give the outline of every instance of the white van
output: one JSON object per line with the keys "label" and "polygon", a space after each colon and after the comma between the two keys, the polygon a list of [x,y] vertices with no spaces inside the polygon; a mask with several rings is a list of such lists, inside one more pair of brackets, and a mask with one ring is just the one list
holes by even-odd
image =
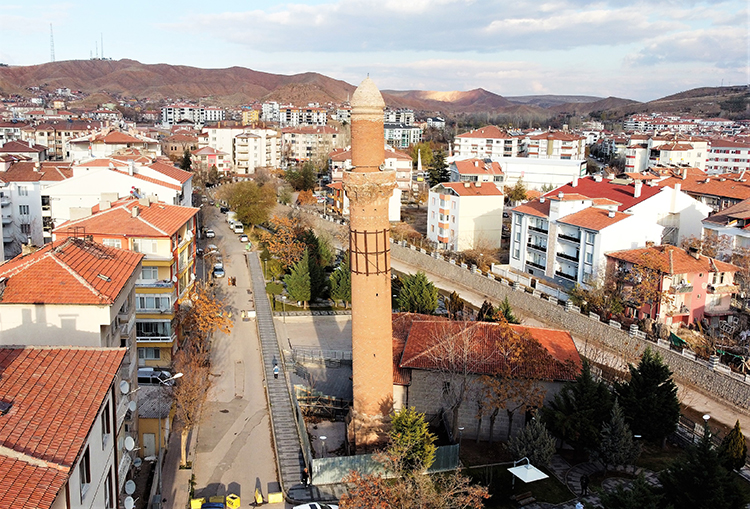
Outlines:
{"label": "white van", "polygon": [[173,385],[175,380],[169,380],[172,376],[168,370],[164,369],[147,367],[138,369],[138,385]]}
{"label": "white van", "polygon": [[239,234],[243,234],[244,232],[244,227],[242,223],[240,222],[235,222],[233,226],[233,229],[234,233]]}

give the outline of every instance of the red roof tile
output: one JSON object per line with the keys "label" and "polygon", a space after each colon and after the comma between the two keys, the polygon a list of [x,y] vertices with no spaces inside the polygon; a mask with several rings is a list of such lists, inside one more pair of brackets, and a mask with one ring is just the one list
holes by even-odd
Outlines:
{"label": "red roof tile", "polygon": [[113,303],[143,258],[142,254],[114,248],[77,238],[70,238],[48,244],[32,254],[18,256],[0,266],[0,277],[6,277],[5,287],[0,296],[0,304],[40,303],[51,304],[85,304],[100,305]]}
{"label": "red roof tile", "polygon": [[492,139],[509,139],[514,138],[496,126],[491,125],[484,127],[456,136],[459,138],[469,138]]}
{"label": "red roof tile", "polygon": [[514,208],[513,211],[538,217],[548,217],[550,208],[550,200],[546,198],[543,202],[538,199],[520,205]]}
{"label": "red roof tile", "polygon": [[13,403],[10,411],[0,419],[0,444],[23,454],[62,466],[71,467],[75,462],[124,357],[125,349],[103,348],[25,347],[0,349],[0,370],[3,374],[0,384],[0,400]]}
{"label": "red roof tile", "polygon": [[592,206],[575,213],[559,218],[558,222],[588,229],[590,230],[599,231],[631,216],[632,215],[619,212],[613,212],[613,217],[609,217],[609,211]]}
{"label": "red roof tile", "polygon": [[[459,196],[503,196],[502,191],[495,185],[491,182],[485,182],[478,186],[477,183],[451,182],[445,182],[437,185],[452,190]],[[464,184],[470,184],[467,186]]]}
{"label": "red roof tile", "polygon": [[690,194],[707,195],[742,200],[750,198],[750,182],[747,181],[743,182],[738,181],[740,174],[735,174],[713,175],[709,176],[699,170],[687,171],[686,179],[671,177],[661,181],[659,185],[672,187],[676,184],[681,184],[681,190]]}
{"label": "red roof tile", "polygon": [[173,165],[160,162],[155,162],[146,166],[166,176],[176,180],[181,183],[185,183],[192,177],[192,173],[178,168]]}
{"label": "red roof tile", "polygon": [[499,163],[495,162],[488,163],[481,159],[467,159],[465,160],[455,161],[455,165],[457,170],[460,175],[474,175],[478,174],[485,175],[503,175],[503,172]]}
{"label": "red roof tile", "polygon": [[13,141],[9,141],[0,148],[0,152],[7,153],[39,153],[49,149],[45,146],[36,144],[31,145],[27,142]]}
{"label": "red roof tile", "polygon": [[58,494],[68,481],[69,473],[53,467],[37,466],[24,461],[0,455],[0,506],[9,508],[14,506],[26,508],[43,509],[51,508]]}
{"label": "red roof tile", "polygon": [[638,265],[644,265],[663,273],[672,275],[676,274],[710,272],[735,272],[741,269],[733,264],[720,261],[704,255],[697,259],[683,249],[668,245],[663,245],[644,248],[618,251],[605,254],[608,257]]}
{"label": "red roof tile", "polygon": [[641,189],[641,195],[637,199],[634,195],[635,189],[633,184],[625,185],[615,183],[605,178],[599,183],[592,177],[578,178],[578,183],[575,188],[570,183],[555,189],[544,196],[551,197],[557,196],[561,192],[565,194],[577,194],[585,196],[589,198],[606,198],[622,204],[618,210],[624,211],[641,202],[658,194],[664,184],[660,186],[653,186],[643,185]]}
{"label": "red roof tile", "polygon": [[[435,370],[440,369],[452,369],[451,364],[457,356],[451,355],[460,351],[459,356],[467,360],[469,370],[475,374],[497,374],[504,373],[508,376],[557,380],[572,380],[581,369],[581,360],[571,336],[568,331],[496,323],[443,321],[424,321],[414,320],[410,328],[399,367],[405,368]],[[508,326],[514,339],[510,342],[505,339]],[[514,354],[506,355],[512,349]]]}

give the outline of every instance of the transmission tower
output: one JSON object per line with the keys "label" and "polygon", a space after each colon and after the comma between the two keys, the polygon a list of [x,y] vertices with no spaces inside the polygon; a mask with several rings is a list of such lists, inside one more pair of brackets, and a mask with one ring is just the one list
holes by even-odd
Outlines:
{"label": "transmission tower", "polygon": [[51,62],[55,62],[55,58],[54,41],[52,24],[50,22],[50,46]]}

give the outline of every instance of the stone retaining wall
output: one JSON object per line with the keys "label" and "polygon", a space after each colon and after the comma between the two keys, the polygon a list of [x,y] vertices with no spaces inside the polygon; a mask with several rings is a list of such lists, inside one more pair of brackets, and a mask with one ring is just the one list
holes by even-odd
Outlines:
{"label": "stone retaining wall", "polygon": [[687,385],[691,385],[707,393],[721,398],[734,405],[746,409],[750,408],[750,385],[745,376],[729,373],[724,365],[711,369],[708,363],[695,358],[694,353],[687,351],[683,354],[669,349],[669,344],[661,345],[642,339],[641,335],[631,334],[618,328],[619,323],[602,322],[581,314],[574,306],[569,306],[568,310],[540,292],[530,293],[533,289],[509,285],[509,281],[495,275],[492,279],[487,276],[395,243],[391,243],[392,257],[426,272],[435,272],[448,279],[485,295],[496,302],[507,298],[513,307],[537,318],[549,326],[568,330],[577,337],[594,342],[621,354],[626,359],[635,363],[647,346],[659,352],[674,374],[675,381]]}

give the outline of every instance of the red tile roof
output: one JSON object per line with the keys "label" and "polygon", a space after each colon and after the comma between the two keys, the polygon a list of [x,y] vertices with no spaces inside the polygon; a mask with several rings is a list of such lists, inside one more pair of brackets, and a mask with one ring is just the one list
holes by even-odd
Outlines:
{"label": "red tile roof", "polygon": [[547,140],[547,139],[563,141],[578,141],[583,140],[587,137],[569,133],[558,131],[553,132],[547,132],[543,133],[533,136],[529,137],[530,140]]}
{"label": "red tile roof", "polygon": [[[72,177],[72,163],[66,162],[46,162],[39,163],[32,161],[21,161],[12,164],[8,170],[4,172],[0,172],[0,180],[7,183],[12,182],[44,182],[61,181]],[[40,168],[35,167],[38,163]]]}
{"label": "red tile roof", "polygon": [[[503,196],[502,191],[495,185],[491,182],[485,182],[478,186],[477,183],[451,182],[445,182],[437,185],[452,190],[459,196]],[[467,186],[464,184],[470,184]]]}
{"label": "red tile roof", "polygon": [[78,238],[69,238],[48,244],[32,254],[18,256],[0,266],[0,277],[6,277],[5,287],[0,296],[0,304],[77,304],[112,305],[143,258],[142,254],[120,249],[112,248]]}
{"label": "red tile roof", "polygon": [[308,134],[338,134],[338,130],[332,127],[326,126],[299,126],[297,127],[291,127],[283,128],[281,133]]}
{"label": "red tile roof", "polygon": [[[199,209],[161,203],[139,204],[139,200],[132,198],[126,198],[112,204],[111,208],[98,211],[91,216],[66,222],[55,228],[54,233],[62,235],[74,228],[83,227],[86,234],[99,235],[113,235],[119,237],[170,237],[174,234],[197,213]],[[138,207],[138,215],[134,218],[132,211],[134,207]]]}
{"label": "red tile roof", "polygon": [[10,410],[0,418],[0,445],[13,451],[14,458],[8,453],[0,454],[0,507],[50,508],[67,481],[114,381],[125,353],[124,349],[102,348],[69,348],[25,347],[25,348],[0,348],[0,400],[12,403]]}
{"label": "red tile roof", "polygon": [[491,139],[509,139],[514,138],[496,126],[491,125],[484,127],[456,136],[459,138],[468,138]]}
{"label": "red tile roof", "polygon": [[146,166],[164,175],[180,182],[181,183],[185,183],[192,177],[192,173],[178,168],[173,165],[160,162],[155,162]]}
{"label": "red tile roof", "polygon": [[455,161],[454,163],[459,174],[462,175],[503,175],[502,168],[498,162],[494,162],[488,163],[481,159],[465,159],[467,160]]}
{"label": "red tile roof", "polygon": [[686,250],[669,245],[663,245],[606,253],[607,257],[638,265],[643,265],[659,271],[663,273],[672,275],[676,274],[710,272],[735,272],[741,269],[737,266],[703,255],[697,259],[690,254]]}
{"label": "red tile roof", "polygon": [[557,196],[561,192],[565,194],[579,194],[591,198],[606,198],[622,204],[618,209],[622,211],[626,210],[639,203],[658,194],[665,183],[660,186],[653,186],[643,185],[641,189],[641,195],[637,199],[634,195],[635,189],[634,184],[622,185],[603,178],[601,182],[596,182],[593,177],[578,178],[578,183],[575,188],[570,183],[555,189],[544,196],[551,197]]}
{"label": "red tile roof", "polygon": [[113,131],[103,136],[98,134],[92,141],[96,142],[101,141],[107,144],[116,144],[139,143],[144,143],[144,140],[122,132],[118,131]]}
{"label": "red tile roof", "polygon": [[31,147],[28,142],[13,141],[9,141],[0,148],[0,152],[9,153],[39,153],[49,149],[45,146],[32,143]]}
{"label": "red tile roof", "polygon": [[682,191],[692,194],[723,197],[740,200],[750,198],[750,182],[747,181],[743,182],[738,181],[740,174],[735,174],[713,175],[709,176],[698,169],[693,171],[688,171],[686,178],[682,179],[677,177],[672,177],[662,180],[659,185],[663,186],[674,187],[675,184],[680,184]]}
{"label": "red tile roof", "polygon": [[228,155],[227,153],[207,146],[208,147],[203,147],[192,151],[191,153],[194,155]]}
{"label": "red tile roof", "polygon": [[543,217],[545,218],[549,216],[550,204],[550,199],[545,199],[543,203],[541,200],[537,199],[520,205],[514,208],[513,211],[538,217]]}
{"label": "red tile roof", "polygon": [[609,211],[595,207],[589,207],[578,212],[559,218],[558,222],[588,229],[590,230],[599,231],[631,216],[632,215],[619,212],[614,212],[614,217],[609,217]]}
{"label": "red tile roof", "polygon": [[[508,376],[554,380],[572,380],[581,368],[581,360],[571,336],[568,331],[494,323],[478,322],[426,321],[414,320],[410,328],[399,367],[404,368],[433,370],[442,369],[452,369],[451,364],[455,358],[451,353],[461,349],[460,356],[467,359],[469,370],[475,374],[499,374],[504,373]],[[510,333],[514,339],[508,342],[506,331]],[[509,350],[514,352],[512,356],[506,355]]]}

